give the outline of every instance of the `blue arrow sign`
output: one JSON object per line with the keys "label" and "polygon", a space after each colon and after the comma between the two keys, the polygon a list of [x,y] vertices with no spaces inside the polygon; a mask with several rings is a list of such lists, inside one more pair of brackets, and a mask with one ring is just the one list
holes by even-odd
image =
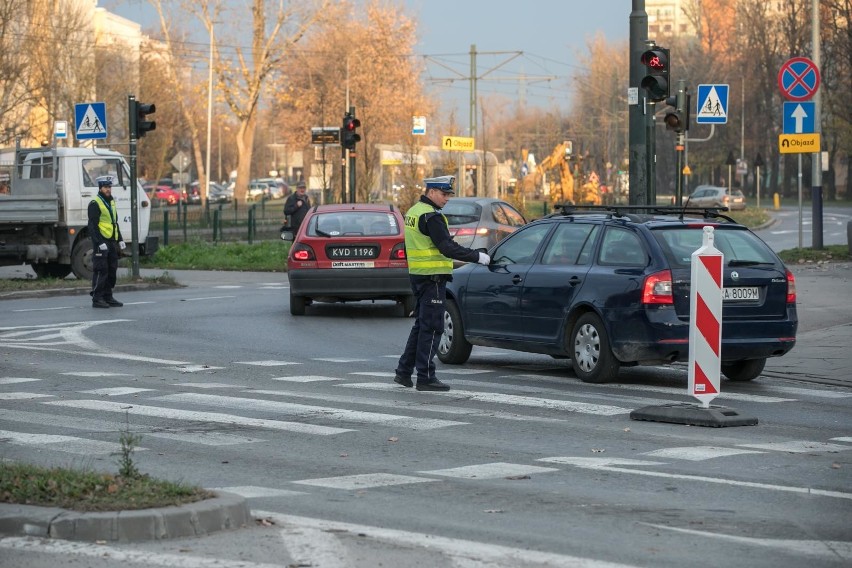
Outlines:
{"label": "blue arrow sign", "polygon": [[815,133],[815,102],[783,102],[783,134],[790,134]]}
{"label": "blue arrow sign", "polygon": [[92,103],[83,103],[75,104],[75,109],[76,139],[80,140],[103,139],[107,139],[107,128],[105,103],[101,102],[94,102]]}
{"label": "blue arrow sign", "polygon": [[725,84],[704,84],[698,85],[697,98],[696,123],[723,124],[727,123],[728,110],[728,97],[729,85]]}

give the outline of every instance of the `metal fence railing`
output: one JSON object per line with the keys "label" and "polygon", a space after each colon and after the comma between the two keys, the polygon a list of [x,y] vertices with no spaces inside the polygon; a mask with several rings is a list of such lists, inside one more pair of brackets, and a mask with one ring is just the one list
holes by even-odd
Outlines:
{"label": "metal fence railing", "polygon": [[248,204],[228,203],[196,205],[187,205],[179,202],[176,206],[162,206],[153,208],[149,230],[150,235],[159,237],[161,246],[191,241],[223,242],[247,241],[250,245],[257,240],[270,240],[279,238],[279,230],[284,220],[283,209],[283,202],[263,202]]}

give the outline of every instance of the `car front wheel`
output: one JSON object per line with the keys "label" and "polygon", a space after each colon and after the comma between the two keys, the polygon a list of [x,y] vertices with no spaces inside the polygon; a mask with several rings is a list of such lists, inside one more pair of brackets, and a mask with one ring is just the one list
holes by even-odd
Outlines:
{"label": "car front wheel", "polygon": [[721,368],[722,373],[730,380],[743,382],[752,380],[758,377],[762,372],[765,366],[766,358],[760,359],[744,360],[725,363],[722,363]]}
{"label": "car front wheel", "polygon": [[473,346],[464,338],[464,332],[459,309],[454,301],[448,300],[445,303],[446,307],[444,318],[444,330],[439,343],[437,356],[441,362],[449,364],[463,364],[468,360]]}
{"label": "car front wheel", "polygon": [[611,350],[607,334],[601,319],[594,313],[586,313],[579,318],[572,329],[571,340],[572,365],[575,373],[583,382],[592,383],[605,383],[614,379],[618,373],[619,363],[613,354]]}

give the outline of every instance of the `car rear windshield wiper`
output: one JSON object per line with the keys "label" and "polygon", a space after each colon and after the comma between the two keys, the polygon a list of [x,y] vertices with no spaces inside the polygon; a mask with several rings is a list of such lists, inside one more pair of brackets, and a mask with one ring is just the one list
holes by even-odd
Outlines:
{"label": "car rear windshield wiper", "polygon": [[323,237],[330,238],[332,235],[321,230],[322,229],[316,228],[318,229],[315,229],[316,234]]}
{"label": "car rear windshield wiper", "polygon": [[769,262],[754,260],[732,260],[727,264],[730,266],[745,266],[768,265],[774,265],[774,262]]}

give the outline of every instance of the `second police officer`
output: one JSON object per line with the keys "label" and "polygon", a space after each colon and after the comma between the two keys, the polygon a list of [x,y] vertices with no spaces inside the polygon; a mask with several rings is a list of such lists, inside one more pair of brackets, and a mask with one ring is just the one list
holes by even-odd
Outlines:
{"label": "second police officer", "polygon": [[416,369],[416,389],[420,391],[448,391],[451,387],[437,379],[433,360],[444,329],[446,282],[452,280],[453,260],[479,263],[487,266],[491,260],[487,254],[458,245],[450,236],[448,221],[441,211],[454,193],[455,176],[442,176],[425,180],[425,191],[416,204],[409,209],[405,216],[405,244],[412,290],[416,298],[415,319],[403,353],[400,358],[395,373],[394,382],[406,387],[413,387],[412,375]]}

